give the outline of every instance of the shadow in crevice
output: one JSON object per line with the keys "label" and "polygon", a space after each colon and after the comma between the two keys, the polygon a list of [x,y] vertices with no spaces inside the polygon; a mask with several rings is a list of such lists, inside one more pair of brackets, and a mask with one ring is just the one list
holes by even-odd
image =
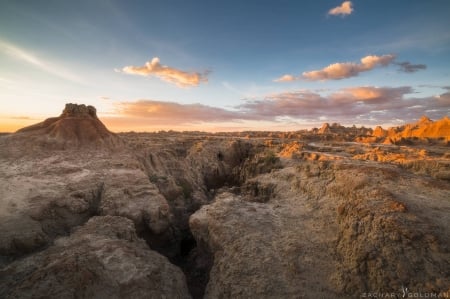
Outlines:
{"label": "shadow in crevice", "polygon": [[206,246],[199,246],[189,229],[180,230],[175,228],[170,229],[171,234],[154,235],[149,229],[142,228],[138,230],[138,235],[145,240],[150,248],[167,257],[171,263],[179,267],[185,275],[188,288],[193,299],[203,298],[204,294],[209,278],[209,273],[213,264],[213,256]]}

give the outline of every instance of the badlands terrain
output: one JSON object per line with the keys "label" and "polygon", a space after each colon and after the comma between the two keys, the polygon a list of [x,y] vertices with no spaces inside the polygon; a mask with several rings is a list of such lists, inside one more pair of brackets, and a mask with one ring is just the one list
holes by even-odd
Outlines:
{"label": "badlands terrain", "polygon": [[391,129],[344,127],[337,124],[325,124],[319,129],[291,132],[250,132],[209,134],[200,132],[112,133],[97,119],[95,107],[67,103],[62,115],[0,137],[0,298],[370,298],[396,298],[409,297],[450,298],[450,119],[433,120],[423,117],[417,123]]}

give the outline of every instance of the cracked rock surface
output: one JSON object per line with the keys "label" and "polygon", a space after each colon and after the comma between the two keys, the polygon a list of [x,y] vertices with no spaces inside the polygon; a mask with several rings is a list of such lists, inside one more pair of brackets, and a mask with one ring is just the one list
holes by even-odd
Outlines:
{"label": "cracked rock surface", "polygon": [[173,265],[164,257],[148,248],[145,242],[137,237],[132,220],[118,216],[97,216],[92,218],[68,237],[57,239],[55,244],[45,250],[16,262],[12,263],[0,271],[0,278],[2,282],[0,293],[1,298],[164,298],[190,298],[184,276],[180,269]]}

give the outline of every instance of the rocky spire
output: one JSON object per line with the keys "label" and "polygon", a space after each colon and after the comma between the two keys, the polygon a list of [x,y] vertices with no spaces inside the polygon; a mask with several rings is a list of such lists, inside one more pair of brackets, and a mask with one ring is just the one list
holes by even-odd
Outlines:
{"label": "rocky spire", "polygon": [[428,117],[424,115],[420,118],[420,119],[418,123],[421,124],[428,124],[432,123],[432,120]]}
{"label": "rocky spire", "polygon": [[96,108],[92,106],[87,106],[83,104],[79,104],[67,103],[62,113],[61,117],[79,117],[86,118],[90,117],[97,118],[96,112]]}

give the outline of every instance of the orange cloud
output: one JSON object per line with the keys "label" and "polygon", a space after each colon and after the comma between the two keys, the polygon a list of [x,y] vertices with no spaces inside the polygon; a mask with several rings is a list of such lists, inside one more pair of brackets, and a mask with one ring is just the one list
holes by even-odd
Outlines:
{"label": "orange cloud", "polygon": [[328,66],[320,70],[315,70],[307,72],[303,72],[302,77],[303,78],[310,81],[329,80],[337,80],[352,77],[358,76],[359,73],[371,70],[378,66],[386,66],[390,64],[395,58],[395,56],[391,54],[379,56],[374,55],[370,55],[362,58],[360,63],[345,62],[343,63],[335,63]]}
{"label": "orange cloud", "polygon": [[351,1],[344,1],[341,5],[329,10],[328,15],[340,15],[344,16],[349,15],[353,12],[352,3]]}
{"label": "orange cloud", "polygon": [[361,63],[359,66],[361,69],[361,71],[369,70],[372,69],[378,65],[385,66],[389,65],[395,58],[395,56],[391,54],[387,54],[389,55],[375,56],[377,55],[371,55],[364,57],[361,59]]}
{"label": "orange cloud", "polygon": [[199,104],[181,104],[173,102],[167,102],[151,100],[140,100],[133,102],[124,102],[117,104],[116,108],[119,115],[123,115],[131,117],[145,118],[148,123],[161,124],[161,123],[173,125],[207,122],[217,122],[243,119],[247,119],[246,116],[239,112],[230,111],[225,109]]}
{"label": "orange cloud", "polygon": [[[385,90],[383,89],[372,87],[357,87],[355,88],[347,88],[342,90],[341,95],[355,100],[365,101],[377,99],[385,95]],[[391,92],[392,94],[392,89]]]}
{"label": "orange cloud", "polygon": [[207,73],[189,72],[184,71],[160,64],[160,61],[158,57],[154,57],[151,61],[146,62],[144,66],[126,66],[121,70],[127,74],[131,74],[144,76],[148,76],[152,75],[157,77],[164,81],[175,84],[179,87],[183,87],[198,86],[202,82],[207,82]]}
{"label": "orange cloud", "polygon": [[379,66],[384,67],[393,64],[400,66],[399,71],[407,73],[413,73],[427,68],[425,64],[413,64],[407,61],[405,62],[395,62],[395,55],[392,54],[382,55],[383,56],[369,55],[360,59],[360,63],[349,62],[337,63],[332,64],[320,70],[316,70],[305,72],[301,75],[297,77],[293,75],[286,74],[279,78],[274,80],[274,82],[288,82],[296,80],[320,81],[331,80],[338,80],[358,76],[359,73],[369,71]]}
{"label": "orange cloud", "polygon": [[279,78],[274,80],[274,82],[288,82],[296,80],[296,79],[297,78],[292,75],[286,74]]}

